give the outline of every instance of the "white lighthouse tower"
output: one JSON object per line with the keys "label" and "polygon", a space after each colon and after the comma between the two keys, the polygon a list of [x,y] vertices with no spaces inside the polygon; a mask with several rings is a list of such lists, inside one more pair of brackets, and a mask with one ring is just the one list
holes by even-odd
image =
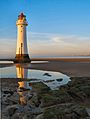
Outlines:
{"label": "white lighthouse tower", "polygon": [[18,19],[16,23],[17,27],[17,44],[16,53],[15,62],[18,63],[25,63],[30,62],[30,59],[28,53],[27,44],[27,40],[26,27],[28,24],[26,20],[26,16],[22,13],[18,16]]}

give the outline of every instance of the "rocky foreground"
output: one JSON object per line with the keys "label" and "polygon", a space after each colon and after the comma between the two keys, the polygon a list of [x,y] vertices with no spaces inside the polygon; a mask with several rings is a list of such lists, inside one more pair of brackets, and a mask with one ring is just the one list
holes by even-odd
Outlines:
{"label": "rocky foreground", "polygon": [[[47,86],[42,83],[33,83],[32,86],[32,91],[30,91],[23,89],[19,94],[17,91],[18,85],[18,81],[21,79],[0,79],[1,81],[1,95],[2,113],[2,119],[90,119],[90,78],[88,77],[75,77],[70,79],[72,80],[66,85],[59,88],[59,90],[50,90]],[[28,91],[27,95],[26,97],[21,96],[22,91],[23,92],[27,92]]]}

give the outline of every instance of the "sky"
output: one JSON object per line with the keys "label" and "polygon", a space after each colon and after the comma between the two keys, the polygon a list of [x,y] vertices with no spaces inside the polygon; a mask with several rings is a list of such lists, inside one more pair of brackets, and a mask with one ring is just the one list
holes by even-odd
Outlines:
{"label": "sky", "polygon": [[26,18],[28,22],[27,32],[28,52],[31,58],[32,57],[52,57],[69,56],[73,56],[90,55],[90,0],[0,0],[0,59],[3,58],[14,58],[16,53],[17,32],[16,21],[18,17],[18,16],[22,11],[26,16]]}

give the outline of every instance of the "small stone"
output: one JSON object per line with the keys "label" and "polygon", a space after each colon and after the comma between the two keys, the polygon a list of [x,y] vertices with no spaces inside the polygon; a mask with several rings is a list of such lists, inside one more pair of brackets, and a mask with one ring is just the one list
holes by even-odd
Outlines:
{"label": "small stone", "polygon": [[60,79],[55,79],[59,82],[63,80],[61,77]]}
{"label": "small stone", "polygon": [[48,73],[44,73],[43,76],[48,76],[50,77],[53,76]]}

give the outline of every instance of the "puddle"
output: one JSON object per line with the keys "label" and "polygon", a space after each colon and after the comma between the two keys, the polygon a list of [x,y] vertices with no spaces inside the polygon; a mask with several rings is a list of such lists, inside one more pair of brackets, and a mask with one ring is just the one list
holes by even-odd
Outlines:
{"label": "puddle", "polygon": [[[28,80],[23,83],[29,83],[27,85],[30,83],[41,82],[42,82],[46,85],[51,89],[53,90],[57,89],[62,85],[67,84],[70,80],[70,78],[66,75],[59,72],[46,71],[38,70],[30,69],[26,69],[24,65],[21,65],[17,64],[19,65],[9,67],[5,67],[1,69],[1,78],[22,78],[20,79],[24,78]],[[31,79],[31,81],[29,80],[27,79]],[[23,85],[25,86],[27,84]]]}
{"label": "puddle", "polygon": [[48,63],[50,61],[31,61],[31,63],[34,63],[32,64],[37,63]]}

